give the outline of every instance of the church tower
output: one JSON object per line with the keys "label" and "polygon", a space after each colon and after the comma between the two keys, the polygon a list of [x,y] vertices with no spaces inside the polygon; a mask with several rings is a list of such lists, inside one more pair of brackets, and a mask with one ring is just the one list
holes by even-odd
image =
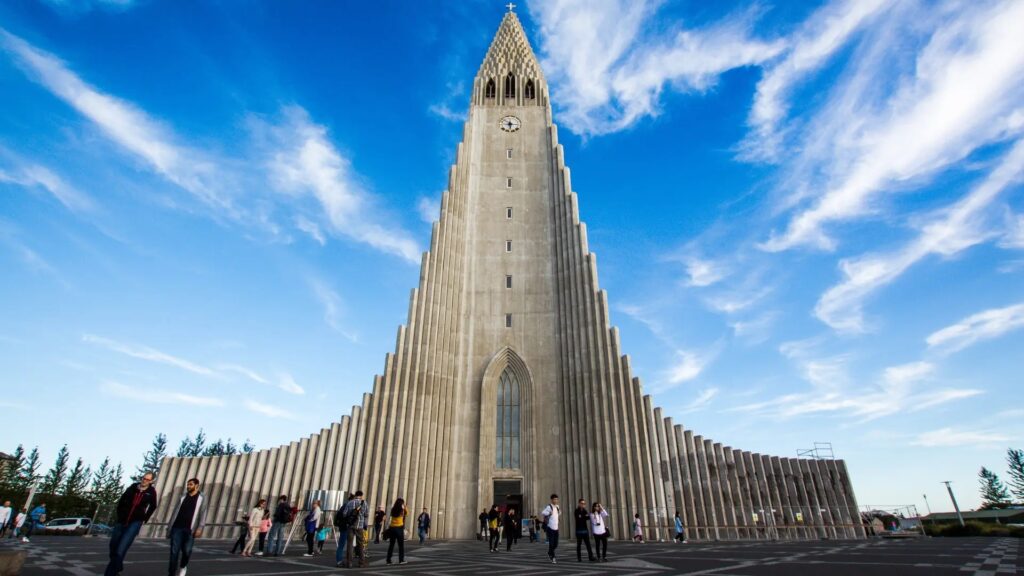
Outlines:
{"label": "church tower", "polygon": [[669,538],[674,514],[679,511],[693,539],[862,537],[856,503],[843,461],[770,457],[727,447],[687,430],[654,407],[620,348],[618,330],[610,325],[607,296],[598,283],[596,256],[590,251],[551,111],[548,86],[516,13],[507,12],[475,78],[467,118],[427,253],[423,255],[418,286],[412,292],[406,325],[399,328],[395,347],[362,404],[330,427],[292,444],[234,457],[166,458],[158,483],[163,495],[162,514],[190,476],[202,478],[211,503],[210,523],[229,523],[259,498],[287,494],[298,500],[311,490],[363,490],[370,505],[389,507],[396,497],[405,497],[413,516],[424,506],[432,513],[435,538],[472,538],[477,529],[476,515],[495,503],[518,508],[521,514],[539,513],[551,493],[559,493],[567,513],[579,497],[606,505],[615,536],[627,535],[634,513],[640,513],[649,539]]}

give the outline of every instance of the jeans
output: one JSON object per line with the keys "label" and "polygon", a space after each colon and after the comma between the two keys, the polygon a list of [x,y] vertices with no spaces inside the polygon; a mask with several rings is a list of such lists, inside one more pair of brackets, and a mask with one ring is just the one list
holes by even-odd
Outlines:
{"label": "jeans", "polygon": [[170,535],[170,556],[168,570],[168,576],[175,576],[180,568],[186,568],[189,562],[193,547],[194,540],[192,532],[190,528],[172,528]]}
{"label": "jeans", "polygon": [[491,550],[496,550],[500,539],[500,532],[496,529],[490,529],[489,544]]}
{"label": "jeans", "polygon": [[374,542],[376,543],[380,543],[380,537],[382,528],[382,524],[375,524],[374,527]]}
{"label": "jeans", "polygon": [[339,530],[339,536],[337,545],[335,562],[338,563],[345,561],[346,552],[348,541],[348,537],[349,533],[348,529]]}
{"label": "jeans", "polygon": [[130,523],[126,526],[119,523],[113,526],[110,538],[109,549],[109,562],[104,573],[107,576],[115,576],[123,570],[123,562],[129,548],[138,534],[143,523],[142,521],[136,521]]}
{"label": "jeans", "polygon": [[581,561],[581,545],[585,543],[587,550],[589,559],[594,561],[594,557],[591,546],[588,532],[584,531],[582,532],[578,531],[576,532],[577,544],[577,555],[578,561]]}
{"label": "jeans", "polygon": [[386,557],[387,563],[391,563],[393,550],[397,542],[399,554],[399,561],[404,562],[404,546],[405,532],[404,527],[396,527],[394,528],[389,528],[390,532],[390,540],[387,555]]}
{"label": "jeans", "polygon": [[272,524],[269,532],[267,553],[275,556],[283,553],[284,548],[285,530],[285,523],[277,522]]}
{"label": "jeans", "polygon": [[559,540],[559,531],[557,530],[547,529],[547,536],[549,547],[548,552],[548,556],[553,559],[555,558],[555,552],[557,548]]}
{"label": "jeans", "polygon": [[423,544],[426,538],[427,534],[427,530],[424,528],[419,528],[418,532],[419,540],[419,544]]}

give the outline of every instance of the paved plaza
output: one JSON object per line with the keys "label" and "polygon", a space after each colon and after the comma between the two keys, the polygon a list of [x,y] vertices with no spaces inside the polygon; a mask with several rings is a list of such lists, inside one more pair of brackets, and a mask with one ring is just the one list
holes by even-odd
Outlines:
{"label": "paved plaza", "polygon": [[[470,541],[430,542],[423,546],[407,541],[407,565],[385,565],[385,545],[371,546],[371,567],[357,571],[367,574],[495,575],[580,574],[647,575],[659,574],[758,575],[798,574],[803,575],[961,575],[992,576],[1024,573],[1018,561],[1022,540],[1005,538],[919,539],[898,540],[822,541],[783,543],[724,543],[676,544],[662,543],[634,544],[614,541],[609,547],[609,563],[576,563],[574,542],[560,545],[557,567],[547,561],[544,544],[521,544],[511,552],[489,553],[484,542]],[[232,542],[204,540],[197,546],[188,572],[189,576],[337,574],[350,571],[334,568],[334,551],[325,549],[323,556],[304,558],[301,544],[296,542],[282,558],[243,558],[226,553]],[[30,545],[4,541],[0,546],[26,548],[30,553],[24,576],[70,574],[83,576],[101,573],[106,561],[106,538],[36,537]],[[166,574],[167,544],[160,540],[140,540],[131,548],[124,576]]]}

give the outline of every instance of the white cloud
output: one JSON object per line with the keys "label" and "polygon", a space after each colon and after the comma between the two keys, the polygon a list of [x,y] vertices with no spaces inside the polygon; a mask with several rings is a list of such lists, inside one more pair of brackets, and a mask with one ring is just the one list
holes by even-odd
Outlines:
{"label": "white cloud", "polygon": [[1024,214],[1014,215],[1010,214],[1006,220],[1006,231],[998,246],[1009,249],[1024,249]]}
{"label": "white cloud", "polygon": [[209,204],[237,215],[230,198],[221,193],[222,188],[210,184],[223,177],[209,160],[201,154],[177,143],[172,131],[131,103],[102,92],[87,84],[56,57],[35,48],[20,38],[0,29],[0,43],[6,51],[13,54],[30,75],[52,93],[89,119],[113,141],[148,164],[158,173]]}
{"label": "white cloud", "polygon": [[[1024,97],[1024,38],[1017,23],[1024,21],[1024,3],[1008,0],[1003,2],[959,4],[960,13],[921,7],[908,3],[879,21],[885,24],[880,32],[864,40],[876,44],[865,48],[872,58],[857,60],[854,78],[835,84],[836,102],[826,102],[790,164],[804,169],[795,179],[812,179],[820,192],[814,204],[793,216],[782,234],[774,234],[761,247],[774,252],[804,245],[833,250],[835,242],[823,229],[829,223],[858,218],[874,213],[878,196],[898,191],[957,162],[982,146],[1002,140],[1020,131],[1020,103]],[[913,77],[892,79],[898,90],[878,102],[879,86],[900,69],[898,57],[905,52],[909,36],[922,30],[931,31],[913,66]],[[815,133],[816,127],[837,128],[836,132]]]}
{"label": "white cloud", "polygon": [[706,287],[714,284],[725,278],[728,272],[726,266],[722,263],[707,259],[703,259],[695,257],[688,257],[683,260],[688,278],[685,283],[689,286],[698,287]]}
{"label": "white cloud", "polygon": [[440,198],[436,198],[420,197],[417,202],[417,211],[422,221],[428,223],[432,223],[437,220],[439,217],[441,206]]}
{"label": "white cloud", "polygon": [[755,291],[733,291],[709,297],[705,299],[706,304],[712,309],[718,312],[731,315],[746,309],[758,302],[770,293],[772,289],[766,288],[762,288]]}
{"label": "white cloud", "polygon": [[887,367],[884,371],[883,376],[885,382],[889,385],[895,387],[902,387],[906,385],[926,378],[934,374],[935,368],[933,364],[923,361],[918,361],[910,363],[896,366]]}
{"label": "white cloud", "polygon": [[778,160],[783,137],[776,131],[789,110],[785,99],[794,86],[811,73],[821,68],[856,32],[888,4],[883,0],[836,0],[819,9],[805,21],[789,40],[790,47],[778,61],[767,65],[763,78],[759,83],[749,119],[752,132],[743,146],[744,156],[750,159],[774,161]]}
{"label": "white cloud", "polygon": [[282,390],[291,394],[300,395],[305,394],[305,390],[298,384],[290,374],[286,373],[283,373],[279,375],[278,387]]}
{"label": "white cloud", "polygon": [[703,92],[713,87],[722,73],[735,68],[758,64],[777,55],[784,48],[781,41],[764,41],[751,37],[750,18],[744,13],[703,29],[676,28],[670,35],[659,37],[648,34],[655,27],[647,25],[661,3],[653,0],[609,0],[601,2],[582,0],[547,0],[530,2],[531,15],[540,26],[540,44],[545,55],[542,65],[554,91],[552,101],[560,103],[559,119],[574,133],[592,135],[609,133],[628,128],[644,117],[657,115],[660,95],[666,87],[682,92]]}
{"label": "white cloud", "polygon": [[420,257],[419,247],[403,229],[382,223],[373,205],[373,197],[363,188],[348,159],[341,155],[328,138],[327,127],[313,123],[305,109],[294,106],[286,109],[284,122],[275,126],[262,126],[273,141],[268,167],[274,185],[283,192],[298,196],[312,196],[319,203],[332,230],[380,250],[400,256],[416,264]]}
{"label": "white cloud", "polygon": [[326,240],[319,226],[315,223],[303,216],[300,215],[295,218],[295,227],[304,232],[317,242],[322,246],[326,245]]}
{"label": "white cloud", "polygon": [[324,322],[333,330],[349,340],[354,342],[358,340],[357,335],[345,329],[341,323],[341,317],[343,305],[340,295],[322,280],[310,277],[309,284],[312,289],[315,296],[323,308],[324,314]]}
{"label": "white cloud", "polygon": [[780,316],[780,312],[770,311],[745,320],[737,320],[729,322],[730,327],[737,338],[741,338],[752,344],[760,343],[766,341],[770,336],[771,329]]}
{"label": "white cloud", "polygon": [[1024,328],[1024,302],[1006,307],[987,310],[974,314],[954,324],[939,330],[929,335],[926,339],[928,346],[948,352],[956,352],[973,345],[980,341],[997,338],[1008,332],[1019,329]]}
{"label": "white cloud", "polygon": [[217,369],[223,372],[239,374],[255,382],[263,384],[271,384],[268,380],[255,371],[243,366],[232,364],[222,364],[217,366]]}
{"label": "white cloud", "polygon": [[970,247],[994,238],[997,233],[986,223],[985,211],[1003,191],[1020,178],[1024,168],[1024,139],[1017,142],[998,162],[995,168],[964,197],[925,222],[916,238],[895,251],[881,254],[870,254],[851,259],[843,259],[839,265],[845,279],[825,292],[815,305],[815,315],[838,332],[865,332],[868,328],[863,317],[863,301],[881,287],[892,282],[913,265],[930,255],[950,257]]}
{"label": "white cloud", "polygon": [[267,404],[254,401],[250,399],[246,399],[244,402],[244,406],[251,411],[271,418],[290,419],[288,420],[295,419],[295,416],[290,412],[284,409]]}
{"label": "white cloud", "polygon": [[189,372],[210,377],[217,377],[220,375],[210,368],[160,351],[146,346],[118,342],[111,339],[89,334],[82,335],[83,341],[135,358],[176,367]]}
{"label": "white cloud", "polygon": [[110,395],[139,402],[158,404],[177,404],[193,406],[210,407],[224,406],[224,402],[218,398],[192,395],[147,387],[137,388],[113,381],[104,381],[101,385],[101,390]]}
{"label": "white cloud", "polygon": [[700,392],[695,399],[680,409],[680,413],[686,414],[702,410],[706,408],[719,393],[719,388],[709,388]]}
{"label": "white cloud", "polygon": [[998,432],[983,430],[966,430],[949,427],[922,433],[910,442],[913,445],[927,447],[985,446],[1002,445],[1009,441],[1011,437]]}
{"label": "white cloud", "polygon": [[661,374],[663,382],[652,389],[653,393],[661,393],[698,378],[705,369],[715,358],[718,352],[717,347],[709,350],[689,350],[677,349],[674,353],[675,362]]}
{"label": "white cloud", "polygon": [[68,209],[74,212],[92,211],[95,207],[91,197],[76,189],[46,167],[36,164],[26,163],[20,167],[10,171],[0,170],[0,182],[6,182],[16,184],[27,188],[40,187],[46,190]]}

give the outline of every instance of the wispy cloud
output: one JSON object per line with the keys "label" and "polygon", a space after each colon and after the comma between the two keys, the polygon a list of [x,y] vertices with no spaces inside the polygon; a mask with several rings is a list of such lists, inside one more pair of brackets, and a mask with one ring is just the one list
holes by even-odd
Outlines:
{"label": "wispy cloud", "polygon": [[718,353],[718,347],[707,350],[692,350],[676,349],[673,355],[674,361],[668,368],[661,373],[661,382],[655,385],[651,390],[655,393],[661,393],[698,378],[709,364],[714,360]]}
{"label": "wispy cloud", "polygon": [[308,281],[314,295],[323,308],[324,322],[333,330],[349,340],[355,342],[359,340],[356,334],[344,328],[341,323],[341,318],[343,303],[339,294],[334,290],[324,281],[320,279],[311,277]]}
{"label": "wispy cloud", "polygon": [[322,246],[326,245],[326,239],[318,224],[301,215],[300,215],[295,218],[295,224],[296,228],[305,233]]}
{"label": "wispy cloud", "polygon": [[85,342],[99,346],[109,350],[139,359],[171,366],[193,373],[209,377],[219,377],[220,375],[213,369],[179,357],[174,356],[147,346],[119,342],[108,338],[89,334],[84,334],[81,339]]}
{"label": "wispy cloud", "polygon": [[1006,307],[986,310],[972,315],[954,324],[941,329],[929,335],[926,339],[927,344],[931,348],[947,352],[957,352],[982,341],[997,338],[1011,331],[1024,328],[1024,302]]}
{"label": "wispy cloud", "polygon": [[46,167],[35,163],[23,163],[19,166],[8,170],[0,169],[0,183],[11,183],[27,188],[41,188],[45,190],[68,209],[74,212],[87,212],[95,209],[95,204],[89,196],[73,187],[58,175]]}
{"label": "wispy cloud", "polygon": [[768,311],[747,319],[730,321],[729,325],[732,329],[735,336],[742,339],[751,344],[756,344],[766,341],[770,337],[772,328],[780,317],[780,313],[776,311]]}
{"label": "wispy cloud", "polygon": [[145,403],[160,404],[176,404],[206,407],[224,406],[223,400],[213,397],[199,396],[148,387],[134,387],[113,381],[104,381],[101,385],[101,391],[109,395]]}
{"label": "wispy cloud", "polygon": [[207,203],[236,214],[231,198],[222,192],[223,188],[210,183],[223,177],[209,159],[199,152],[179,143],[179,139],[171,129],[151,117],[135,105],[94,88],[85,82],[56,57],[32,46],[20,38],[0,29],[0,44],[8,52],[16,56],[17,60],[35,80],[91,121],[123,149],[145,162],[158,173]]}
{"label": "wispy cloud", "polygon": [[422,221],[428,223],[432,223],[438,219],[440,214],[440,198],[431,198],[423,196],[419,198],[417,202],[417,211]]}
{"label": "wispy cloud", "polygon": [[[782,233],[774,234],[761,246],[768,251],[779,251],[805,245],[832,250],[836,241],[825,232],[826,224],[859,218],[874,213],[877,197],[899,191],[961,160],[980,147],[1004,139],[1021,129],[1019,119],[1020,102],[1024,99],[1024,39],[1016,23],[1024,20],[1024,4],[1010,0],[1002,2],[958,4],[952,13],[910,3],[891,9],[874,34],[865,38],[864,56],[855,60],[855,70],[848,81],[835,83],[832,100],[825,103],[806,134],[798,156],[789,161],[801,171],[795,178],[815,183],[817,200],[793,216]],[[898,76],[906,70],[893,55],[900,55],[910,36],[919,35],[926,30],[926,43],[913,64],[911,77]],[[899,87],[893,94],[879,95],[878,86],[888,77]]]}
{"label": "wispy cloud", "polygon": [[295,419],[295,415],[289,411],[278,407],[248,399],[245,399],[244,406],[250,411],[272,418],[286,419],[291,420]]}
{"label": "wispy cloud", "polygon": [[340,153],[329,139],[327,128],[312,121],[307,112],[300,107],[292,106],[285,110],[283,122],[275,125],[261,124],[260,129],[270,138],[271,146],[268,168],[274,185],[281,191],[294,196],[311,196],[318,202],[332,231],[386,252],[392,253],[414,263],[419,261],[420,249],[405,230],[383,222],[379,217],[379,210],[374,209],[374,198],[367,192],[352,168],[351,162]]}
{"label": "wispy cloud", "polygon": [[653,0],[611,0],[600,2],[581,0],[554,0],[529,3],[531,14],[540,26],[540,44],[545,57],[542,64],[554,89],[553,100],[561,105],[560,119],[569,129],[578,134],[595,135],[619,131],[630,127],[643,118],[659,114],[659,97],[666,88],[681,92],[704,92],[713,87],[722,73],[732,69],[761,63],[777,55],[783,49],[783,42],[757,39],[752,34],[752,13],[737,14],[713,25],[699,29],[676,26],[668,35],[651,35],[648,23],[661,4]]}
{"label": "wispy cloud", "polygon": [[258,373],[246,367],[234,364],[221,364],[216,367],[222,372],[239,374],[252,381],[263,384],[270,384],[270,381]]}
{"label": "wispy cloud", "polygon": [[684,414],[696,412],[704,409],[708,407],[719,392],[719,388],[707,388],[709,389],[702,390],[694,400],[682,407],[679,411],[680,413]]}
{"label": "wispy cloud", "polygon": [[1002,433],[988,430],[968,430],[950,427],[945,427],[935,430],[921,433],[911,441],[912,445],[927,447],[987,446],[1002,445],[1010,441],[1010,437]]}
{"label": "wispy cloud", "polygon": [[305,394],[305,390],[298,384],[290,374],[286,373],[279,374],[278,384],[277,384],[280,389],[291,394],[300,395]]}
{"label": "wispy cloud", "polygon": [[694,287],[705,287],[710,286],[720,281],[726,277],[728,273],[728,269],[723,263],[713,260],[700,258],[692,256],[683,258],[683,263],[688,277],[685,281],[686,285]]}
{"label": "wispy cloud", "polygon": [[996,237],[998,233],[991,228],[984,217],[985,211],[1001,193],[1024,173],[1024,138],[1015,144],[999,161],[994,169],[963,198],[927,220],[916,237],[898,250],[888,253],[867,255],[841,261],[839,266],[845,278],[842,282],[828,289],[821,297],[815,307],[815,316],[839,332],[862,332],[868,329],[863,316],[863,301],[881,287],[892,282],[913,265],[930,255],[949,257],[977,244]]}

